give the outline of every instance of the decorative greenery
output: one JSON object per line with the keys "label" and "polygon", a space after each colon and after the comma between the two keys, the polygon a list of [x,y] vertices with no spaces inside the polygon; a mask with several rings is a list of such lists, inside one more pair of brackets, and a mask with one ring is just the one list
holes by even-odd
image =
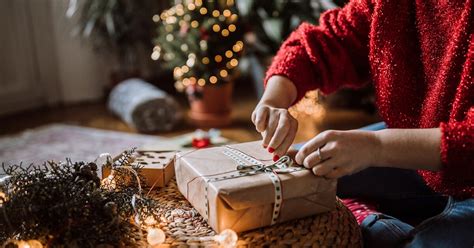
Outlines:
{"label": "decorative greenery", "polygon": [[344,1],[337,2],[330,0],[241,0],[237,0],[237,6],[240,14],[245,24],[257,38],[248,41],[252,47],[259,52],[272,55],[276,53],[281,44],[292,31],[302,22],[317,23],[320,15],[325,10],[336,7]]}
{"label": "decorative greenery", "polygon": [[[96,247],[97,245],[128,246],[136,245],[130,237],[136,236],[141,237],[141,231],[138,225],[148,217],[158,218],[153,210],[157,208],[158,203],[152,199],[142,196],[139,175],[139,166],[127,166],[134,151],[132,150],[123,153],[117,162],[107,164],[113,168],[113,174],[103,181],[97,176],[98,166],[95,162],[88,163],[80,162],[73,163],[69,160],[65,163],[50,162],[41,166],[31,165],[25,168],[20,165],[14,165],[7,168],[3,165],[7,178],[0,187],[0,243],[11,242],[25,242],[17,240],[33,240],[52,247]],[[129,220],[135,219],[135,225]]]}
{"label": "decorative greenery", "polygon": [[160,19],[157,23],[158,27],[158,33],[152,55],[153,60],[162,60],[164,66],[172,69],[176,82],[175,87],[182,92],[187,86],[203,86],[207,84],[215,84],[227,82],[234,72],[238,64],[238,59],[243,49],[242,32],[233,0],[222,1],[222,0],[211,1],[193,0],[178,4],[160,14]]}
{"label": "decorative greenery", "polygon": [[155,1],[117,0],[85,0],[80,4],[75,0],[70,0],[70,6],[67,14],[70,18],[78,12],[78,23],[74,32],[91,41],[94,46],[98,50],[111,52],[118,55],[122,65],[133,66],[137,61],[138,51],[143,48],[147,50],[151,49],[154,30],[153,15],[168,7],[168,1]]}

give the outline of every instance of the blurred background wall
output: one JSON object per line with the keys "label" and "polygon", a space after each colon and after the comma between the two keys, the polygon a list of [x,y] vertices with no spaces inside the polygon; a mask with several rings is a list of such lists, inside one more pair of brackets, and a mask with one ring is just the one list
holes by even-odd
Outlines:
{"label": "blurred background wall", "polygon": [[0,90],[0,114],[51,104],[63,102],[67,103],[81,101],[94,100],[102,97],[104,84],[107,80],[107,74],[102,72],[107,69],[107,58],[100,56],[88,46],[86,42],[71,35],[73,20],[67,19],[65,15],[69,0],[0,0],[0,27],[4,35],[0,36]]}

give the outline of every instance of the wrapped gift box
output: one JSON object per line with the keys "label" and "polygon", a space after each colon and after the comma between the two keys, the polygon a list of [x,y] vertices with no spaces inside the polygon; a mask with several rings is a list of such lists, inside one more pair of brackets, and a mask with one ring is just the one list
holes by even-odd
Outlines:
{"label": "wrapped gift box", "polygon": [[[137,156],[131,162],[130,160],[129,166],[133,165],[138,164],[142,167],[140,170],[140,174],[143,175],[146,180],[146,185],[150,187],[165,187],[169,181],[174,175],[174,159],[177,152],[165,152],[153,151],[137,150]],[[110,175],[111,172],[110,167],[102,167],[102,178],[105,178]]]}
{"label": "wrapped gift box", "polygon": [[207,221],[214,230],[218,232],[229,228],[237,232],[249,230],[332,210],[335,205],[336,181],[314,176],[311,171],[300,167],[290,167],[290,171],[277,169],[265,170],[252,164],[260,163],[266,166],[273,164],[272,155],[262,147],[259,141],[178,153],[175,160],[175,172],[179,190]]}

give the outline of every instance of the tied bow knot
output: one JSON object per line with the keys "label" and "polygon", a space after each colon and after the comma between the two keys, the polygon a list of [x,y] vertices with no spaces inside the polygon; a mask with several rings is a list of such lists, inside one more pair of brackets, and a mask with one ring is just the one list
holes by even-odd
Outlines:
{"label": "tied bow knot", "polygon": [[292,172],[288,170],[288,169],[293,166],[293,160],[288,156],[283,156],[278,160],[274,163],[268,165],[258,164],[251,164],[249,165],[241,164],[237,166],[237,170],[241,173],[260,172],[268,172],[285,173]]}

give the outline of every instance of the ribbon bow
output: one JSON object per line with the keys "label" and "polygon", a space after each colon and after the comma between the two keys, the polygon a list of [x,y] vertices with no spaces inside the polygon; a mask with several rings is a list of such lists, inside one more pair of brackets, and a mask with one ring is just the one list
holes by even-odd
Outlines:
{"label": "ribbon bow", "polygon": [[291,172],[289,168],[293,166],[293,160],[288,156],[284,156],[275,162],[275,163],[267,165],[259,164],[242,164],[238,165],[236,169],[241,173],[256,172],[270,172],[283,173],[287,173]]}

